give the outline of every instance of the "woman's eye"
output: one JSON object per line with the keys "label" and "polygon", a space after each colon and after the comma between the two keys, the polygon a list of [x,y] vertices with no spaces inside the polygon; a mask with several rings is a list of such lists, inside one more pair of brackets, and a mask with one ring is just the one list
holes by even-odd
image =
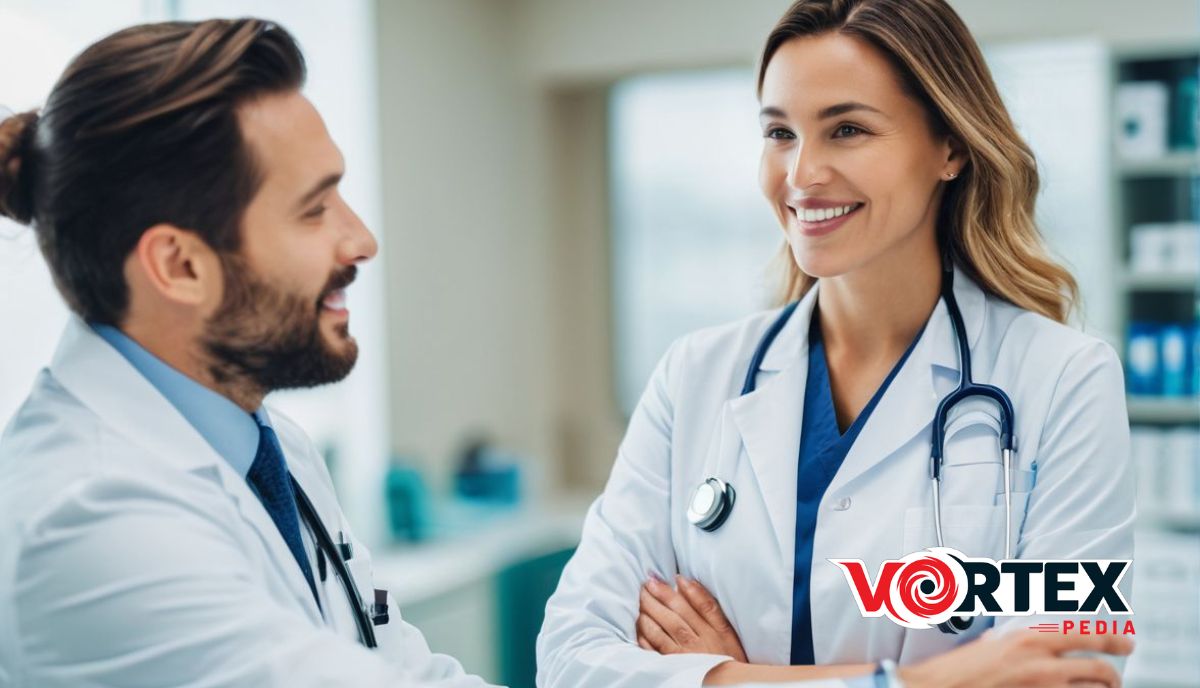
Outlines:
{"label": "woman's eye", "polygon": [[321,217],[324,213],[326,209],[326,205],[322,205],[315,208],[304,214],[303,218],[317,218]]}
{"label": "woman's eye", "polygon": [[847,138],[866,133],[865,130],[853,125],[843,124],[838,127],[835,131],[834,138]]}
{"label": "woman's eye", "polygon": [[789,139],[794,138],[794,135],[789,131],[785,129],[777,127],[768,129],[765,133],[765,138],[772,139]]}

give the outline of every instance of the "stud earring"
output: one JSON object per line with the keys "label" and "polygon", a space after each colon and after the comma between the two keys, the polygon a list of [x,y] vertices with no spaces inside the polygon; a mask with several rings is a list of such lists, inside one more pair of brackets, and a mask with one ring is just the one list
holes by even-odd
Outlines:
{"label": "stud earring", "polygon": [[944,176],[948,180],[952,180],[956,178],[958,176],[957,173],[949,173]]}

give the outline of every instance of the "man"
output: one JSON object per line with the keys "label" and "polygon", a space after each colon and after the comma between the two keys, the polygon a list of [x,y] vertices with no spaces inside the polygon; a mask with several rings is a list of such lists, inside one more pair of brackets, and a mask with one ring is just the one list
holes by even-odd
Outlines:
{"label": "man", "polygon": [[[299,427],[261,403],[272,390],[332,383],[348,375],[357,356],[343,290],[378,249],[374,238],[337,192],[344,162],[314,107],[300,92],[305,76],[304,59],[289,33],[265,21],[247,20],[145,25],[121,31],[84,50],[64,72],[41,113],[15,116],[0,124],[0,213],[34,226],[57,285],[73,312],[56,354],[0,440],[0,686],[483,686],[451,659],[431,653],[420,634],[395,614],[369,616],[365,631],[358,626],[334,564],[316,545],[315,528],[300,509],[307,497],[324,527],[349,539],[349,572],[366,602],[374,601],[369,554],[348,530],[320,456]],[[374,634],[376,652],[359,643]]]}

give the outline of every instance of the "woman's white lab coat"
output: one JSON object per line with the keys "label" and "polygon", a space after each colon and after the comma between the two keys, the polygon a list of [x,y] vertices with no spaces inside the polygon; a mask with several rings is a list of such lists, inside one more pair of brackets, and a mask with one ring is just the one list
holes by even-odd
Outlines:
{"label": "woman's white lab coat", "polygon": [[[632,418],[605,490],[589,511],[580,545],[548,606],[538,645],[539,687],[695,686],[722,657],[710,655],[659,656],[634,644],[639,587],[652,572],[668,580],[677,572],[697,579],[713,593],[739,634],[751,663],[789,664],[798,453],[806,377],[808,328],[817,288],[806,295],[764,358],[755,392],[738,397],[753,350],[778,311],[762,313],[733,324],[697,332],[676,342],[661,360]],[[1018,454],[1013,479],[1014,556],[1031,559],[1132,559],[1135,492],[1122,369],[1113,348],[1099,340],[988,295],[959,270],[953,288],[964,316],[976,381],[1001,386],[1013,400]],[[904,664],[940,653],[992,627],[992,618],[979,618],[967,635],[947,636],[936,630],[908,630],[885,618],[863,618],[842,573],[828,558],[861,558],[873,577],[882,561],[935,545],[929,475],[931,422],[937,402],[957,385],[959,363],[945,302],[939,301],[918,343],[873,412],[824,495],[819,512],[810,572],[815,659],[820,664],[857,663],[892,658]],[[988,402],[972,400],[956,408],[948,421],[942,491],[945,544],[972,556],[1003,557],[1004,519],[997,414]],[[687,522],[685,511],[693,489],[708,476],[718,476],[736,487],[736,502],[728,521],[716,532],[704,532]],[[997,627],[1025,627],[1039,620],[1032,617],[1000,617]],[[1119,586],[1130,603],[1130,574]]]}

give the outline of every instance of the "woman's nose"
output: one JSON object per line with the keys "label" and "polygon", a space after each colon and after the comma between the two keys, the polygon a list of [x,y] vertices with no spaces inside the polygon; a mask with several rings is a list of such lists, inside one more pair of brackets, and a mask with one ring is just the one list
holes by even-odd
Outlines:
{"label": "woman's nose", "polygon": [[786,181],[790,187],[801,189],[828,181],[829,171],[828,166],[821,156],[817,145],[810,143],[800,143],[795,148],[795,152],[790,162]]}

